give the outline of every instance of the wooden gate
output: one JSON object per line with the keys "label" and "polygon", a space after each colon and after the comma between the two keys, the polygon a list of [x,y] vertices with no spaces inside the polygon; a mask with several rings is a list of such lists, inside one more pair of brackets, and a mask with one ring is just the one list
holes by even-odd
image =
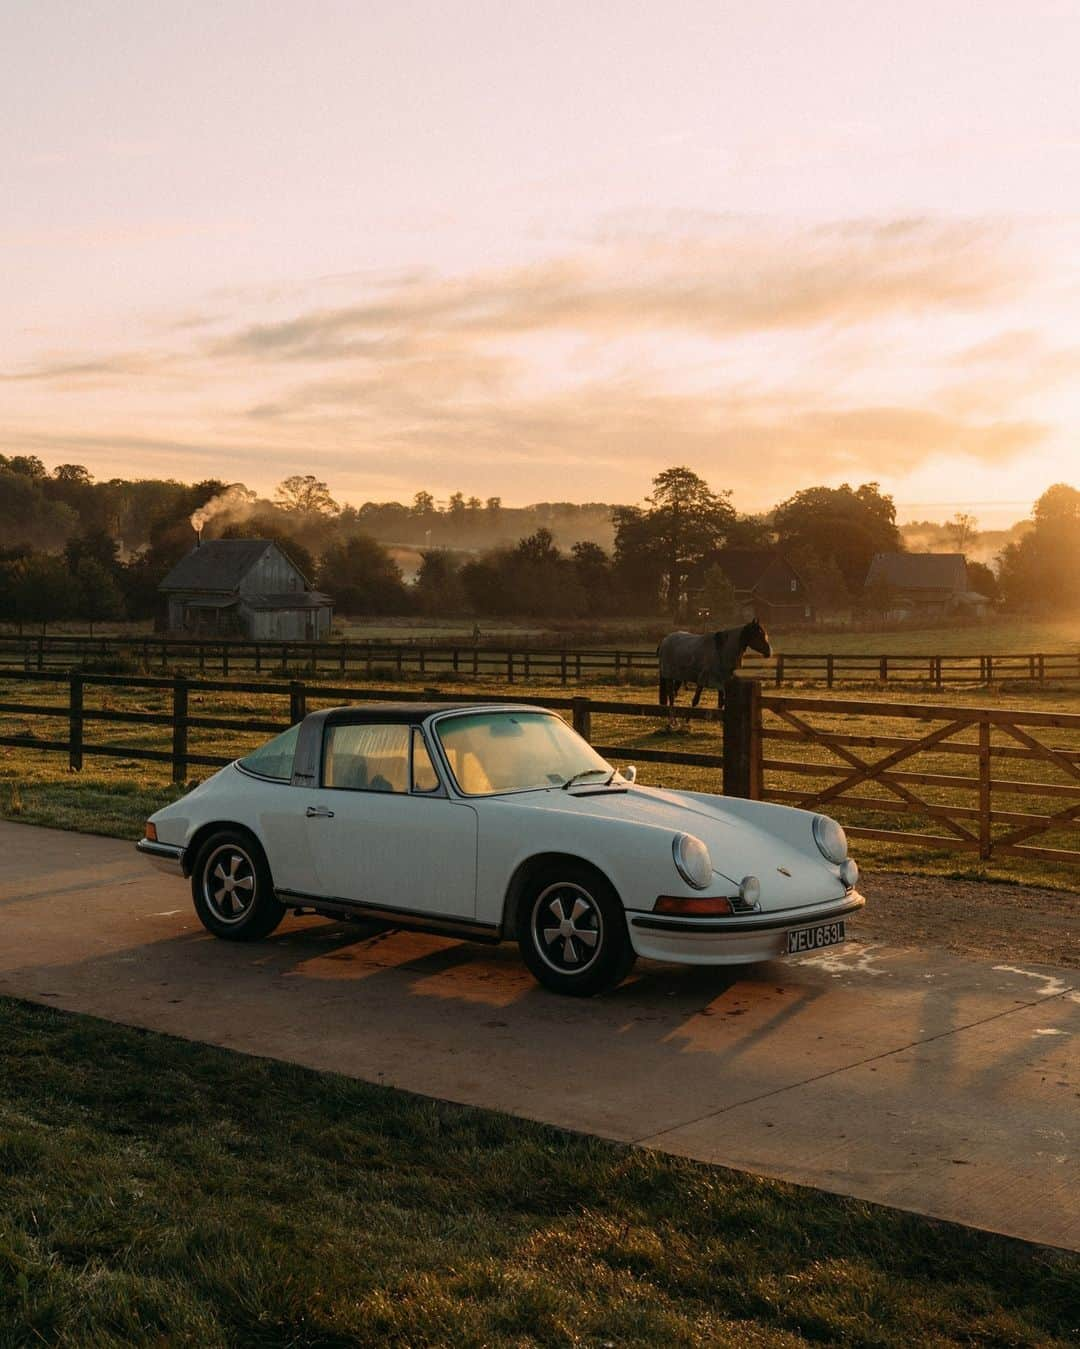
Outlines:
{"label": "wooden gate", "polygon": [[852,836],[948,849],[970,850],[983,859],[1011,854],[1062,862],[1080,862],[1076,833],[1080,819],[1080,715],[881,702],[768,696],[758,699],[761,796],[765,799],[836,814]]}

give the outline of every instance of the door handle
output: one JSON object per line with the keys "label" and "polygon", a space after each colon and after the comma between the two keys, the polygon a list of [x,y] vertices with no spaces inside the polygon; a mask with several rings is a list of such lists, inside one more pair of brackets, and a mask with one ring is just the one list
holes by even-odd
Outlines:
{"label": "door handle", "polygon": [[326,807],[322,806],[309,806],[306,810],[306,818],[334,818],[334,812]]}

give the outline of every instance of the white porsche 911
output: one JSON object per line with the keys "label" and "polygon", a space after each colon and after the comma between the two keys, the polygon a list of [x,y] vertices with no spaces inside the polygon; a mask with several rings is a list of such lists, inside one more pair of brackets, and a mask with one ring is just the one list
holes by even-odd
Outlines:
{"label": "white porsche 911", "polygon": [[265,938],[290,909],[429,930],[491,943],[514,937],[539,982],[561,993],[592,996],[624,978],[636,956],[693,964],[746,963],[823,948],[846,940],[845,919],[864,905],[843,829],[828,817],[773,804],[638,786],[631,769],[622,775],[552,711],[520,705],[411,704],[354,706],[318,711],[151,816],[137,849],[163,868],[190,878],[196,912],[209,932],[232,941]]}

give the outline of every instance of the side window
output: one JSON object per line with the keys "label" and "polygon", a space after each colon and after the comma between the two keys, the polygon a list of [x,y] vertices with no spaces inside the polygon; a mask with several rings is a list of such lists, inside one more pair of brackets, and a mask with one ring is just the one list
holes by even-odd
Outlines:
{"label": "side window", "polygon": [[400,725],[360,724],[331,726],[327,731],[324,744],[322,784],[328,788],[405,793],[408,789],[409,763],[409,727]]}
{"label": "side window", "polygon": [[422,734],[418,727],[413,729],[412,791],[422,793],[428,793],[438,791],[441,785]]}
{"label": "side window", "polygon": [[260,776],[277,780],[289,781],[292,775],[294,758],[301,725],[298,723],[239,760],[241,767]]}

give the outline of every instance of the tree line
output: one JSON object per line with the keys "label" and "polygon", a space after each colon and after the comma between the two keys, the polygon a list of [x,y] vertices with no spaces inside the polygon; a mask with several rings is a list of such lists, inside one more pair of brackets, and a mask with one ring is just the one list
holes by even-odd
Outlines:
{"label": "tree line", "polygon": [[[760,515],[738,513],[727,490],[716,490],[685,466],[658,473],[643,506],[544,504],[518,509],[457,494],[441,505],[423,491],[409,505],[378,503],[341,507],[315,475],[292,475],[266,500],[240,484],[115,479],[98,483],[82,465],[62,464],[49,473],[35,456],[0,456],[0,621],[23,623],[153,617],[159,610],[158,584],[193,544],[196,526],[208,537],[266,537],[276,540],[312,583],[332,594],[339,612],[353,615],[462,614],[580,619],[667,614],[688,621],[705,614],[721,623],[736,612],[735,595],[716,557],[723,548],[779,548],[795,568],[819,610],[868,603],[863,586],[873,553],[903,549],[894,502],[877,484],[807,487]],[[1060,609],[1080,605],[1076,561],[1080,553],[1080,492],[1059,484],[1039,498],[1028,533],[1002,551],[997,574],[978,563],[969,564],[970,584],[1017,607]],[[410,585],[381,534],[400,544],[420,538],[418,572]],[[959,546],[971,541],[977,522],[960,514],[949,525]],[[573,539],[575,511],[580,530],[596,532],[598,518],[606,522],[607,545],[590,536]],[[472,536],[478,547],[449,545]],[[511,535],[523,520],[533,526],[523,533]]]}

